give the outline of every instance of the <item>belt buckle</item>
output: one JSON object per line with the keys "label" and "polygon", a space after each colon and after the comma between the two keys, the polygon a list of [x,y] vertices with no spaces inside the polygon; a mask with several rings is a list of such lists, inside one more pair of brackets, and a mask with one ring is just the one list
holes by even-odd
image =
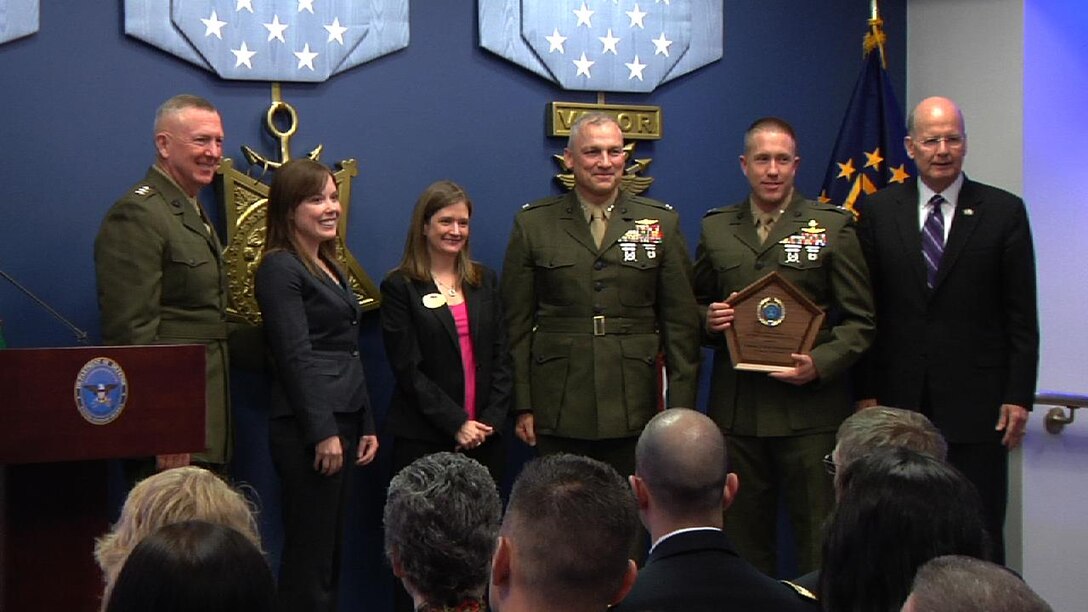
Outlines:
{"label": "belt buckle", "polygon": [[606,332],[605,331],[605,317],[602,315],[598,315],[593,317],[593,336],[604,336]]}

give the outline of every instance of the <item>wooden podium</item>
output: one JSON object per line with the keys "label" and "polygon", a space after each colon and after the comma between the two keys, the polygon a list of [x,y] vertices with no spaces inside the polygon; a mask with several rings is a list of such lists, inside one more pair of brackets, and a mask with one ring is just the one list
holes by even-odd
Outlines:
{"label": "wooden podium", "polygon": [[[94,347],[0,350],[0,502],[0,609],[10,612],[38,612],[44,610],[97,611],[102,586],[101,575],[93,559],[93,540],[106,531],[110,517],[107,499],[107,459],[200,451],[205,447],[205,348],[201,345]],[[116,370],[122,373],[124,384],[99,382]],[[123,409],[115,410],[116,400],[124,394]]]}

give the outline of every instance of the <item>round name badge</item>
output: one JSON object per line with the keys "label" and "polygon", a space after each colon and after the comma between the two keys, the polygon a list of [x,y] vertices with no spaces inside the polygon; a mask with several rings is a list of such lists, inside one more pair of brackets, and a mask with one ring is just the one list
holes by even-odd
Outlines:
{"label": "round name badge", "polygon": [[446,300],[444,296],[439,293],[430,293],[422,296],[422,304],[429,309],[434,309],[442,307],[446,304]]}

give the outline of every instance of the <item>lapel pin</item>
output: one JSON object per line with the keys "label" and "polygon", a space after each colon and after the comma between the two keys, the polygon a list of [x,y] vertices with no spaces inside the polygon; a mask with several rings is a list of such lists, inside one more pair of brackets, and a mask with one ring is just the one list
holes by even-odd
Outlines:
{"label": "lapel pin", "polygon": [[974,214],[974,210],[970,208],[965,208],[962,213],[966,216],[971,216]]}

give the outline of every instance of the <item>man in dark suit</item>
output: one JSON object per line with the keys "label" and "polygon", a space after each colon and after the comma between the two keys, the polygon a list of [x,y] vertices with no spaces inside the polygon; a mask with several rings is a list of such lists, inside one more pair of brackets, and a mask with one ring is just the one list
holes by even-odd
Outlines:
{"label": "man in dark suit", "polygon": [[[792,127],[781,119],[769,117],[754,121],[746,133],[740,163],[752,191],[740,204],[710,210],[703,219],[695,266],[695,291],[698,302],[704,306],[706,338],[715,351],[707,413],[729,437],[730,465],[746,485],[734,503],[726,530],[744,557],[769,575],[776,571],[777,510],[781,498],[785,500],[792,524],[799,568],[804,573],[820,565],[821,525],[833,505],[832,486],[821,459],[833,449],[835,429],[851,413],[852,401],[847,373],[869,346],[876,331],[868,275],[849,211],[807,199],[793,188],[800,159]],[[724,334],[734,318],[730,297],[774,270],[789,281],[828,314],[809,354],[793,354],[794,367],[778,373],[734,370]]]}
{"label": "man in dark suit", "polygon": [[211,103],[195,95],[178,95],[166,101],[156,112],[154,131],[156,161],[144,177],[110,208],[102,223],[95,244],[95,263],[103,341],[106,345],[203,344],[206,348],[206,447],[202,453],[158,456],[154,464],[127,465],[132,481],[160,469],[182,466],[194,460],[221,472],[230,458],[231,426],[229,403],[227,338],[228,334],[226,284],[219,239],[196,197],[201,189],[212,182],[221,159],[224,134],[219,114]]}
{"label": "man in dark suit", "polygon": [[818,609],[815,599],[801,590],[768,577],[743,559],[734,549],[723,531],[723,514],[735,497],[738,486],[737,474],[727,472],[726,441],[718,426],[706,416],[693,410],[678,408],[661,413],[653,418],[640,436],[636,453],[636,473],[628,479],[637,499],[640,517],[654,541],[647,563],[639,573],[633,588],[616,610],[625,612],[656,611],[692,612],[728,610],[781,611]]}
{"label": "man in dark suit", "polygon": [[976,484],[988,515],[987,524],[995,541],[995,560],[1003,560],[1003,532],[1007,494],[1007,453],[1021,443],[1035,390],[1039,343],[1033,245],[1025,206],[1020,198],[996,188],[969,180],[961,171],[968,144],[962,112],[950,99],[936,97],[924,100],[909,114],[905,149],[918,165],[919,179],[890,187],[870,197],[860,213],[859,233],[872,275],[879,327],[877,338],[857,377],[859,408],[879,404],[917,410],[929,417],[949,442],[948,460]]}
{"label": "man in dark suit", "polygon": [[691,263],[677,215],[670,206],[620,190],[625,158],[622,132],[616,120],[602,113],[587,113],[574,123],[564,156],[576,179],[573,192],[528,204],[516,217],[505,258],[501,282],[514,369],[514,410],[517,414],[516,435],[542,453],[569,452],[590,456],[610,464],[623,475],[632,474],[636,438],[658,407],[658,353],[664,354],[668,383],[668,406],[692,406],[695,402],[699,356],[699,320],[691,286]]}

